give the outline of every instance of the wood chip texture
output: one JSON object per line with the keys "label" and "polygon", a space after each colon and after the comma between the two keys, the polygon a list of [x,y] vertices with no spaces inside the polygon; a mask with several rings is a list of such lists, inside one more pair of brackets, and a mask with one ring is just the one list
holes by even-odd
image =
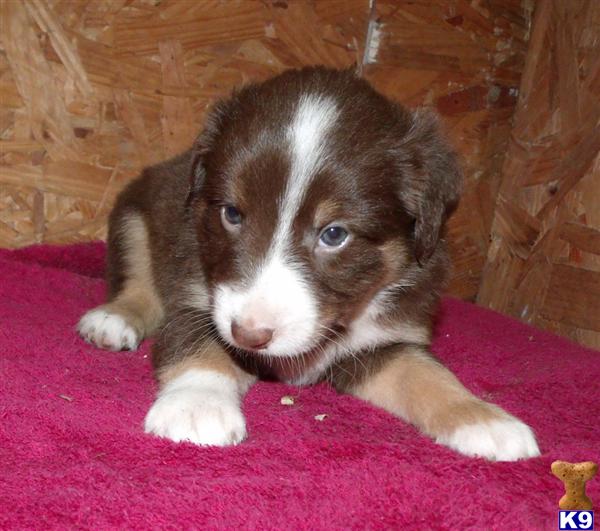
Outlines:
{"label": "wood chip texture", "polygon": [[537,326],[549,329],[600,350],[600,2],[539,0],[536,7],[526,64],[522,78],[520,95],[502,174],[502,180],[497,200],[487,263],[478,297],[479,303],[522,319]]}
{"label": "wood chip texture", "polygon": [[106,237],[106,219],[118,191],[146,165],[158,162],[189,148],[201,128],[206,111],[217,98],[227,96],[235,86],[267,78],[288,68],[311,64],[350,67],[362,58],[370,9],[367,0],[329,0],[325,2],[169,0],[0,0],[0,247],[17,247],[39,242],[66,243]]}
{"label": "wood chip texture", "polygon": [[[466,171],[465,195],[448,231],[455,266],[449,291],[465,299],[476,299],[485,265],[489,261],[478,301],[519,317],[527,301],[525,319],[567,333],[576,329],[575,339],[589,338],[588,329],[574,328],[578,305],[569,306],[559,290],[547,298],[548,287],[561,285],[561,278],[574,279],[571,269],[598,272],[598,164],[599,25],[598,2],[583,0],[573,2],[521,0],[418,0],[406,2],[391,0],[195,0],[0,0],[0,247],[17,247],[39,242],[66,243],[106,237],[106,218],[118,191],[144,167],[187,149],[201,128],[206,111],[215,100],[243,83],[265,79],[288,68],[312,64],[356,68],[383,92],[412,107],[423,105],[439,110],[446,133],[461,154]],[[584,326],[597,326],[589,316]]]}
{"label": "wood chip texture", "polygon": [[0,246],[21,246],[37,242],[71,242],[105,237],[107,215],[117,192],[144,167],[188,148],[201,127],[207,109],[215,99],[229,94],[232,88],[249,81],[265,79],[287,68],[311,64],[357,68],[382,91],[410,106],[428,105],[440,110],[448,134],[463,156],[467,170],[466,195],[450,227],[455,266],[451,292],[464,298],[475,298],[486,255],[494,200],[525,54],[532,8],[529,0],[483,0],[475,3],[453,0],[402,2],[379,0],[260,1],[109,0],[1,0],[3,25],[0,40]]}

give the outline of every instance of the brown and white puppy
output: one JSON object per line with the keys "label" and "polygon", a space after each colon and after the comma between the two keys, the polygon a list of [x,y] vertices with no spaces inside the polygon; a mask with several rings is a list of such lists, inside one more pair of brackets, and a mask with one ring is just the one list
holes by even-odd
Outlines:
{"label": "brown and white puppy", "polygon": [[204,445],[239,444],[247,435],[240,399],[257,377],[275,378],[302,385],[328,379],[337,389],[367,400],[416,425],[430,437],[464,454],[509,461],[539,455],[533,432],[527,426],[498,407],[476,398],[429,353],[432,320],[449,263],[442,236],[445,219],[459,198],[460,173],[454,154],[438,134],[434,117],[423,111],[411,112],[385,98],[351,72],[314,67],[287,72],[261,84],[247,86],[216,105],[194,147],[179,157],[148,169],[122,192],[110,217],[108,252],[109,303],[84,314],[78,326],[83,338],[110,350],[134,349],[143,338],[158,332],[152,355],[160,390],[145,420],[145,431],[164,437]]}

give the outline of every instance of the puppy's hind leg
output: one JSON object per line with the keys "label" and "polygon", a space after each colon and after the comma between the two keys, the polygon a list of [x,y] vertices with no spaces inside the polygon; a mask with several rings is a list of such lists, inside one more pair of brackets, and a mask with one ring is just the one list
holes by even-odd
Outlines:
{"label": "puppy's hind leg", "polygon": [[116,209],[111,217],[109,234],[108,265],[109,301],[85,314],[80,320],[77,328],[81,336],[87,341],[101,348],[115,351],[136,349],[140,341],[154,332],[162,321],[164,312],[162,303],[156,288],[152,270],[152,260],[147,227],[142,215],[132,210],[120,211]]}

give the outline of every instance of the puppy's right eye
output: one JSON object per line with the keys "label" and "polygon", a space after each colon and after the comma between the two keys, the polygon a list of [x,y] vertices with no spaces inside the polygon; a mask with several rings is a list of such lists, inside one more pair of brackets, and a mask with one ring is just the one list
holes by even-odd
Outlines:
{"label": "puppy's right eye", "polygon": [[242,216],[240,212],[232,205],[228,205],[221,207],[221,216],[223,224],[225,228],[232,229],[238,228],[238,227],[242,222]]}
{"label": "puppy's right eye", "polygon": [[326,228],[321,234],[319,240],[319,244],[326,247],[333,248],[340,248],[347,242],[349,235],[347,231],[343,227],[334,225]]}

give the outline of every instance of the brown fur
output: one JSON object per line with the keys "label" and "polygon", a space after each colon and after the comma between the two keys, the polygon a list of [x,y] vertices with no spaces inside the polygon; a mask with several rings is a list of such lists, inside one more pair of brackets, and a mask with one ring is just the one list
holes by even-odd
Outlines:
{"label": "brown fur", "polygon": [[[149,168],[121,194],[110,217],[108,268],[110,303],[145,337],[155,329],[164,314],[166,323],[153,350],[153,361],[162,381],[189,364],[200,358],[218,369],[210,351],[194,348],[202,335],[219,342],[210,323],[210,317],[189,305],[189,285],[210,285],[240,276],[240,263],[248,271],[266,251],[276,221],[274,210],[261,207],[275,202],[289,171],[289,161],[277,151],[253,152],[249,162],[240,155],[249,151],[239,143],[261,132],[268,136],[281,134],[276,126],[290,121],[295,103],[285,93],[311,89],[334,96],[338,102],[348,101],[333,139],[339,153],[355,155],[337,159],[334,166],[312,183],[298,216],[300,226],[316,223],[322,227],[335,218],[348,219],[348,228],[356,234],[354,244],[334,258],[315,265],[314,283],[327,324],[339,333],[363,310],[380,287],[400,276],[410,277],[411,285],[397,292],[394,306],[380,319],[391,325],[396,322],[407,328],[407,340],[426,339],[447,267],[445,248],[439,237],[443,221],[456,202],[460,180],[454,156],[438,136],[434,119],[429,114],[412,114],[379,95],[367,83],[351,74],[316,68],[288,72],[261,85],[251,85],[216,106],[194,148],[170,161]],[[257,225],[253,236],[240,242],[223,228],[219,212],[222,196],[238,206],[241,212]],[[144,232],[143,245],[131,245],[128,233],[135,218],[134,232]],[[298,232],[297,252],[307,263],[311,261]],[[257,373],[265,373],[262,362],[249,363]],[[358,106],[354,100],[357,94],[364,98]],[[414,237],[412,219],[417,219]],[[138,221],[145,223],[145,230],[141,230]],[[312,361],[316,354],[306,353]],[[229,355],[240,364],[238,356]]]}
{"label": "brown fur", "polygon": [[[287,72],[260,85],[249,85],[214,107],[194,147],[176,158],[145,170],[120,196],[110,217],[108,264],[109,308],[123,316],[143,337],[160,329],[153,351],[153,361],[161,386],[191,368],[211,369],[234,377],[244,390],[253,376],[295,378],[302,369],[318,368],[322,350],[344,336],[381,290],[394,284],[378,323],[396,331],[396,342],[350,354],[322,372],[340,391],[350,392],[416,424],[432,437],[443,435],[461,425],[505,416],[503,411],[472,396],[449,371],[427,355],[433,318],[449,267],[443,235],[445,220],[458,201],[461,177],[455,155],[439,135],[435,117],[425,111],[411,112],[383,97],[350,71],[340,72],[317,67]],[[315,348],[298,356],[297,370],[283,358],[269,361],[231,349],[217,334],[210,312],[214,288],[223,282],[243,284],[265,257],[277,222],[277,209],[290,169],[290,157],[280,144],[300,97],[308,92],[334,98],[340,113],[328,140],[332,147],[325,164],[310,183],[292,227],[292,250],[295,262],[301,264],[319,307],[319,321],[333,333]],[[341,221],[352,235],[352,242],[335,253],[315,253],[319,232],[331,222]],[[234,204],[244,219],[244,228],[233,230],[222,225],[221,208]]]}
{"label": "brown fur", "polygon": [[346,390],[355,396],[379,406],[412,423],[433,438],[449,434],[461,425],[485,422],[505,416],[500,409],[476,398],[466,389],[450,371],[430,356],[426,350],[420,347],[396,346],[387,350],[387,360],[359,383],[349,383]]}
{"label": "brown fur", "polygon": [[123,316],[130,325],[134,327],[141,337],[146,337],[153,334],[160,325],[164,316],[163,304],[155,286],[154,277],[151,266],[152,262],[146,226],[142,217],[133,213],[122,219],[119,229],[122,233],[121,240],[126,250],[123,257],[125,276],[120,291],[114,294],[109,303],[104,306],[105,310]]}

